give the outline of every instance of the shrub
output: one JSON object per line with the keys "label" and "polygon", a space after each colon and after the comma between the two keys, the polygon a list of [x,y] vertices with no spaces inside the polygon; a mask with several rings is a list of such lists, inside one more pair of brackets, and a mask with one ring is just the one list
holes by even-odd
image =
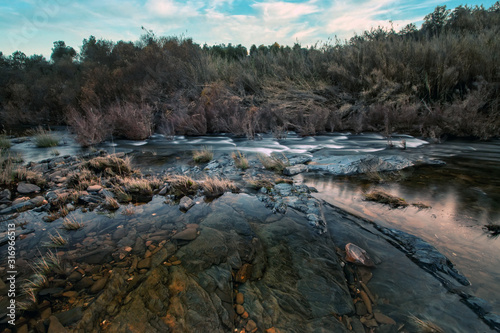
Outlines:
{"label": "shrub", "polygon": [[70,109],[66,116],[67,122],[75,133],[77,142],[84,147],[92,146],[103,141],[112,135],[113,129],[112,124],[109,123],[109,119],[105,117],[101,111],[91,107],[87,107],[80,113],[74,109]]}
{"label": "shrub", "polygon": [[105,174],[109,176],[119,175],[120,176],[127,176],[132,174],[133,170],[131,166],[131,160],[127,155],[125,158],[121,158],[115,155],[110,155],[106,156],[102,156],[96,157],[85,162],[82,165],[92,171],[99,174]]}

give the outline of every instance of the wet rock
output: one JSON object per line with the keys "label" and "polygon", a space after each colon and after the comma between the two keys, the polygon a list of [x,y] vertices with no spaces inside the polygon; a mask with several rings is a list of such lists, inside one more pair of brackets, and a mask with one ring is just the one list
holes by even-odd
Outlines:
{"label": "wet rock", "polygon": [[7,189],[3,189],[5,190],[0,191],[0,203],[10,203],[10,201],[12,197],[11,192]]}
{"label": "wet rock", "polygon": [[235,298],[236,304],[240,304],[240,305],[244,303],[244,294],[242,293],[237,293],[236,296],[236,300]]}
{"label": "wet rock", "polygon": [[18,184],[17,188],[17,192],[21,193],[22,194],[28,194],[40,191],[41,190],[39,186],[33,184],[21,182],[21,183]]}
{"label": "wet rock", "polygon": [[78,201],[82,204],[88,205],[89,204],[99,204],[103,202],[104,200],[101,196],[97,195],[93,195],[89,194],[90,195],[83,195],[78,198]]}
{"label": "wet rock", "polygon": [[236,282],[243,283],[247,281],[252,275],[252,266],[251,264],[245,263],[240,269],[237,273],[235,277]]}
{"label": "wet rock", "polygon": [[50,321],[49,327],[47,333],[64,333],[68,332],[64,327],[59,321],[57,317],[51,315],[49,319]]}
{"label": "wet rock", "polygon": [[65,311],[54,314],[62,325],[67,326],[79,321],[82,317],[83,313],[82,311],[82,307],[76,307],[66,311]]}
{"label": "wet rock", "polygon": [[172,238],[172,239],[179,240],[190,241],[196,239],[197,235],[198,237],[197,229],[195,228],[188,228],[184,230],[175,234]]}
{"label": "wet rock", "polygon": [[139,269],[147,269],[151,268],[152,260],[151,256],[138,262],[137,267]]}
{"label": "wet rock", "polygon": [[108,282],[108,278],[107,277],[103,277],[96,281],[91,287],[89,291],[91,292],[89,293],[95,294],[99,292],[105,287],[107,282]]}
{"label": "wet rock", "polygon": [[355,333],[365,333],[365,330],[362,323],[361,322],[358,318],[352,318],[351,325]]}
{"label": "wet rock", "polygon": [[283,173],[284,175],[291,176],[299,174],[307,171],[307,166],[303,164],[296,164],[298,165],[289,166],[284,168]]}
{"label": "wet rock", "polygon": [[32,209],[36,207],[34,203],[28,200],[28,201],[21,202],[19,203],[6,208],[0,211],[0,215],[5,215],[20,212],[26,211]]}
{"label": "wet rock", "polygon": [[185,196],[181,198],[179,205],[179,209],[182,211],[187,212],[194,204],[193,200],[186,196]]}
{"label": "wet rock", "polygon": [[39,291],[38,295],[43,297],[44,296],[50,296],[55,295],[60,293],[65,289],[61,288],[46,288]]}
{"label": "wet rock", "polygon": [[253,331],[257,330],[257,325],[254,320],[249,320],[246,325],[245,328],[247,332],[255,332]]}
{"label": "wet rock", "polygon": [[373,267],[375,266],[372,260],[368,255],[365,250],[354,244],[350,243],[349,243],[345,245],[346,258],[345,256],[346,261],[359,265],[367,266],[368,267]]}
{"label": "wet rock", "polygon": [[374,312],[374,317],[377,322],[381,324],[394,325],[396,325],[396,322],[391,318],[379,312]]}
{"label": "wet rock", "polygon": [[288,157],[288,161],[291,166],[294,166],[300,164],[305,164],[311,161],[312,159],[312,155],[293,155],[295,156]]}
{"label": "wet rock", "polygon": [[357,302],[355,305],[356,310],[356,314],[359,316],[363,316],[367,314],[368,312],[365,304],[363,303],[365,302]]}
{"label": "wet rock", "polygon": [[236,304],[235,310],[238,315],[242,315],[245,311],[244,307],[243,306],[238,304],[237,306]]}

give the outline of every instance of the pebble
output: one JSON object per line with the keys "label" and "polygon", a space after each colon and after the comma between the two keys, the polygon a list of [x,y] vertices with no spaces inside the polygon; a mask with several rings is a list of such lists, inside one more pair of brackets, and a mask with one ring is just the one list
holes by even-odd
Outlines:
{"label": "pebble", "polygon": [[379,312],[374,312],[374,316],[376,321],[381,324],[396,325],[396,322],[391,318]]}
{"label": "pebble", "polygon": [[241,317],[244,319],[246,319],[250,316],[249,315],[247,311],[245,311],[242,315],[241,313]]}
{"label": "pebble", "polygon": [[237,293],[236,296],[236,304],[240,304],[240,305],[244,303],[244,294],[242,293]]}
{"label": "pebble", "polygon": [[141,270],[144,269],[149,269],[151,266],[151,261],[152,263],[151,257],[148,257],[138,262],[137,267],[137,268]]}
{"label": "pebble", "polygon": [[36,185],[28,183],[24,183],[22,182],[18,184],[17,191],[22,194],[27,194],[40,191],[42,189]]}
{"label": "pebble", "polygon": [[235,309],[237,314],[240,315],[242,315],[245,311],[244,307],[243,306],[238,304],[239,305],[236,305]]}

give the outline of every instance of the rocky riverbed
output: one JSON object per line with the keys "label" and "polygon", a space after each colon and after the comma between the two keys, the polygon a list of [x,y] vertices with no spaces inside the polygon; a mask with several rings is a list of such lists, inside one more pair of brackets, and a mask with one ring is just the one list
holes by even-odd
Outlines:
{"label": "rocky riverbed", "polygon": [[[102,151],[81,156],[64,156],[29,164],[26,169],[32,172],[31,177],[4,187],[0,193],[2,258],[7,258],[8,224],[14,224],[16,232],[17,306],[16,327],[9,326],[6,312],[0,314],[3,331],[34,332],[287,332],[419,332],[425,329],[447,332],[486,332],[499,329],[499,320],[484,301],[472,295],[467,278],[455,269],[451,261],[421,239],[394,229],[388,229],[349,214],[314,197],[315,189],[296,183],[291,176],[305,171],[339,174],[396,170],[421,163],[438,162],[366,155],[344,158],[336,158],[304,154],[283,156],[286,163],[282,176],[264,169],[258,159],[250,159],[248,169],[240,170],[228,154],[221,154],[210,162],[198,164],[176,160],[155,174],[142,174],[129,167],[124,154],[109,157]],[[351,262],[346,255],[346,244],[354,244],[365,250],[373,263],[368,266]],[[0,308],[5,309],[10,300],[7,294],[7,270],[5,266],[0,273],[2,277]],[[231,180],[216,189],[209,179]]]}

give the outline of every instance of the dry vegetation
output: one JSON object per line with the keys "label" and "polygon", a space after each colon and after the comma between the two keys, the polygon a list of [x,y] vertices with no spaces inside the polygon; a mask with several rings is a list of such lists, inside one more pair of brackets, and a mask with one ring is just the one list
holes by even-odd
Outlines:
{"label": "dry vegetation", "polygon": [[279,139],[286,137],[288,131],[293,130],[303,135],[312,135],[326,131],[379,131],[387,134],[397,131],[439,139],[443,135],[473,136],[484,139],[497,136],[500,124],[498,62],[495,55],[500,54],[500,2],[490,8],[461,6],[449,11],[442,5],[426,17],[420,30],[413,23],[400,30],[375,28],[351,39],[307,48],[300,45],[286,46],[277,44],[253,46],[248,50],[240,45],[200,46],[188,38],[160,37],[149,31],[136,42],[112,42],[91,36],[82,43],[80,55],[62,41],[55,44],[51,62],[40,56],[26,56],[21,51],[9,56],[0,55],[0,122],[6,125],[15,124],[66,123],[71,125],[83,146],[92,145],[112,137],[144,139],[155,129],[169,136],[176,134],[203,135],[209,133],[228,132],[253,139],[258,132],[271,132]]}
{"label": "dry vegetation", "polygon": [[239,151],[235,151],[237,152],[232,152],[231,156],[234,161],[236,167],[242,170],[244,170],[248,169],[250,165],[249,164],[248,159],[245,157],[246,156]]}
{"label": "dry vegetation", "polygon": [[214,154],[212,149],[208,147],[203,147],[201,150],[197,150],[193,151],[193,158],[194,162],[199,163],[206,163],[210,162],[213,158]]}
{"label": "dry vegetation", "polygon": [[269,156],[262,154],[257,154],[257,156],[259,160],[265,168],[265,169],[274,171],[278,173],[282,173],[285,167],[289,166],[289,162],[285,155],[283,154],[280,156],[274,153]]}
{"label": "dry vegetation", "polygon": [[236,185],[232,181],[216,177],[205,177],[200,183],[200,184],[206,197],[217,197],[223,194],[228,191],[236,192],[238,189]]}
{"label": "dry vegetation", "polygon": [[367,200],[389,205],[393,208],[403,208],[408,206],[409,204],[402,198],[396,197],[381,191],[373,191],[365,194],[365,199]]}

